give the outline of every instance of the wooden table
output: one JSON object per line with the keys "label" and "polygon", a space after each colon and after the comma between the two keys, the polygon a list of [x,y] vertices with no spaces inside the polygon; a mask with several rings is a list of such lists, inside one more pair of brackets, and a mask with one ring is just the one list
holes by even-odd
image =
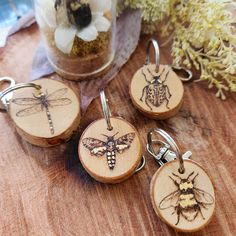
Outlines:
{"label": "wooden table", "polygon": [[[0,213],[0,235],[113,235],[117,236],[124,235],[176,235],[177,233],[160,221],[153,211],[149,194],[150,180],[158,168],[157,162],[144,151],[147,158],[147,164],[144,170],[135,175],[125,182],[117,185],[107,185],[96,182],[84,170],[78,160],[77,153],[78,136],[65,145],[49,149],[43,149],[32,146],[21,139],[17,134],[9,117],[5,114],[0,114]],[[112,105],[112,113],[126,118],[130,122],[136,125],[142,137],[143,147],[145,147],[147,131],[155,127],[160,127],[171,133],[178,141],[183,150],[189,149],[194,153],[193,159],[201,164],[209,173],[215,185],[217,201],[216,206],[216,212],[212,221],[205,229],[193,235],[236,235],[236,132],[236,94],[228,95],[228,100],[223,102],[215,97],[215,91],[208,90],[206,85],[192,82],[185,85],[185,99],[183,107],[177,116],[166,121],[156,121],[145,118],[132,106],[128,93],[128,85],[132,76],[142,63],[145,55],[144,45],[147,37],[142,37],[140,44],[135,53],[113,82],[111,82],[106,91]],[[39,34],[36,25],[15,35],[10,38],[6,47],[0,53],[0,76],[11,76],[20,82],[27,81],[31,68],[32,59],[39,41]],[[91,105],[83,118],[79,134],[84,130],[87,125],[95,119],[103,116],[98,98]],[[169,51],[165,49],[162,53],[162,63],[170,62]]]}

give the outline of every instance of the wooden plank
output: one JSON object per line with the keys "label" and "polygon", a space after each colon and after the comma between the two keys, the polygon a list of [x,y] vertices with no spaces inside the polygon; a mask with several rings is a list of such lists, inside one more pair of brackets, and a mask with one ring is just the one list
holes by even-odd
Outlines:
{"label": "wooden plank", "polygon": [[[159,165],[145,152],[147,163],[146,168],[125,182],[117,185],[109,185],[98,183],[87,174],[79,162],[77,155],[77,147],[79,135],[65,145],[58,147],[47,149],[38,148],[27,143],[18,136],[9,117],[5,114],[0,114],[0,140],[1,144],[0,163],[0,235],[126,235],[176,235],[175,231],[162,223],[153,210],[149,194],[150,182]],[[216,212],[211,222],[205,229],[192,235],[236,235],[236,161],[235,157],[236,149],[236,117],[235,94],[229,96],[227,101],[223,102],[215,97],[214,91],[208,90],[206,85],[198,83],[191,83],[185,84],[185,95],[183,108],[175,117],[165,121],[155,121],[144,117],[133,106],[129,97],[128,85],[135,71],[142,65],[145,53],[144,45],[148,37],[142,37],[138,49],[117,77],[106,89],[107,96],[110,100],[112,113],[123,117],[136,126],[141,134],[143,146],[145,146],[147,132],[154,127],[163,128],[177,139],[181,147],[184,151],[188,149],[193,152],[193,159],[203,166],[210,176],[216,188]],[[38,27],[34,26],[11,37],[5,49],[0,51],[0,76],[12,76],[19,82],[27,81],[30,72],[33,56],[38,44],[39,38]],[[98,98],[91,105],[82,120],[79,134],[94,120],[102,117],[102,112]],[[170,62],[169,50],[166,48],[162,50],[162,63]]]}

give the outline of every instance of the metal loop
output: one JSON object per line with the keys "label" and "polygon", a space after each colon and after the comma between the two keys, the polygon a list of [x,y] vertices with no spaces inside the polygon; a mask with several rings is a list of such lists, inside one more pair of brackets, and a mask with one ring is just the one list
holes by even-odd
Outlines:
{"label": "metal loop", "polygon": [[180,80],[184,82],[188,82],[192,80],[193,76],[192,72],[189,70],[185,68],[177,66],[172,65],[171,68],[175,71],[183,71],[189,76],[185,78],[180,76],[179,75]]}
{"label": "metal loop", "polygon": [[[0,111],[6,111],[6,109],[8,101],[12,98],[13,94],[12,93],[8,93],[10,94],[6,94],[8,95],[3,98],[5,99],[1,99],[0,102]],[[4,77],[0,78],[0,84],[5,82],[11,85],[8,86],[8,88],[15,86],[15,80],[13,78],[7,77]],[[2,92],[0,90],[0,96]]]}
{"label": "metal loop", "polygon": [[1,92],[0,93],[0,99],[1,103],[3,103],[5,107],[4,109],[1,109],[6,111],[7,109],[7,102],[13,97],[11,96],[9,100],[5,100],[5,102],[3,101],[3,97],[4,98],[11,93],[16,90],[18,90],[24,88],[32,87],[36,89],[36,90],[40,90],[41,88],[41,86],[39,85],[37,85],[33,83],[20,83],[22,84],[17,84],[11,87],[11,86]]}
{"label": "metal loop", "polygon": [[185,171],[183,158],[180,152],[180,150],[176,143],[168,133],[161,129],[157,128],[150,131],[147,136],[148,143],[147,148],[148,152],[156,159],[156,155],[155,151],[153,147],[153,144],[158,142],[166,144],[166,143],[160,140],[153,140],[152,138],[154,133],[156,133],[158,134],[166,140],[169,145],[175,153],[177,158],[178,158],[179,162],[179,171],[180,173],[184,173],[184,171]]}
{"label": "metal loop", "polygon": [[160,71],[159,70],[160,62],[160,53],[159,46],[157,40],[156,40],[152,38],[148,40],[146,47],[146,56],[145,65],[151,64],[150,63],[150,50],[151,44],[153,45],[155,52],[155,56],[156,72]]}
{"label": "metal loop", "polygon": [[146,163],[146,159],[145,156],[142,156],[142,160],[140,164],[135,171],[135,173],[136,173],[142,170],[144,167]]}
{"label": "metal loop", "polygon": [[153,133],[149,132],[147,138],[148,138],[148,142],[146,148],[149,154],[153,156],[159,163],[160,159],[158,156],[158,153],[156,152],[155,151],[152,144],[161,144],[166,147],[170,147],[168,146],[170,145],[161,140],[153,140],[152,138],[152,134]]}
{"label": "metal loop", "polygon": [[111,114],[108,104],[108,99],[106,99],[105,93],[103,89],[100,93],[100,98],[101,102],[104,115],[107,125],[107,128],[110,132],[113,128],[111,124],[111,119],[110,121]]}

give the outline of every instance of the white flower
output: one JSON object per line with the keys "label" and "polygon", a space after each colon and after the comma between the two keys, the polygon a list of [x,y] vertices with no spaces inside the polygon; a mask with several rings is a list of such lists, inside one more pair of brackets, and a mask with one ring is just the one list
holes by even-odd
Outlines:
{"label": "white flower", "polygon": [[57,24],[56,23],[56,14],[54,6],[54,0],[37,0],[36,3],[37,3],[35,7],[36,13],[37,13],[36,16],[37,21],[40,27],[48,26],[51,28],[55,28]]}
{"label": "white flower", "polygon": [[62,51],[63,53],[68,54],[71,52],[73,45],[74,40],[76,36],[80,38],[84,41],[89,42],[95,40],[98,36],[99,32],[107,32],[111,25],[111,23],[103,14],[111,10],[111,1],[113,0],[89,0],[89,4],[91,9],[92,15],[92,20],[90,24],[86,27],[81,29],[79,29],[74,26],[70,24],[68,25],[62,24],[57,26],[55,32],[55,43],[58,49]]}

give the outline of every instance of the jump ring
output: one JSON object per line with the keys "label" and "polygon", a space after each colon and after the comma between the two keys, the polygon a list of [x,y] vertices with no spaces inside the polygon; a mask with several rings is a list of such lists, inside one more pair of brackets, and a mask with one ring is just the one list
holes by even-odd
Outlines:
{"label": "jump ring", "polygon": [[183,82],[187,82],[191,81],[193,77],[193,73],[189,70],[185,68],[177,66],[173,66],[173,65],[171,66],[174,71],[183,71],[189,76],[185,78],[184,77],[180,77],[179,75],[179,77]]}
{"label": "jump ring", "polygon": [[142,160],[140,164],[135,171],[135,173],[136,173],[142,170],[144,167],[146,163],[146,159],[145,156],[142,156]]}
{"label": "jump ring", "polygon": [[[41,88],[41,86],[39,85],[37,85],[33,83],[20,83],[22,84],[17,84],[11,87],[9,87],[1,92],[0,93],[0,100],[4,105],[6,107],[6,105],[5,101],[2,101],[5,96],[14,91],[17,90],[24,88],[32,87],[36,89],[36,90],[40,90]],[[1,109],[4,110],[6,111],[6,108],[5,109]],[[4,81],[3,79],[2,81]]]}
{"label": "jump ring", "polygon": [[100,98],[101,102],[104,115],[107,125],[107,128],[110,132],[113,128],[111,124],[111,119],[110,121],[111,114],[108,104],[108,100],[106,98],[104,90],[101,90],[100,94]]}
{"label": "jump ring", "polygon": [[155,56],[156,72],[160,71],[159,70],[160,62],[160,51],[159,46],[157,40],[156,40],[152,38],[148,40],[146,47],[146,56],[145,65],[151,64],[150,63],[150,49],[151,45],[153,45],[155,52]]}

